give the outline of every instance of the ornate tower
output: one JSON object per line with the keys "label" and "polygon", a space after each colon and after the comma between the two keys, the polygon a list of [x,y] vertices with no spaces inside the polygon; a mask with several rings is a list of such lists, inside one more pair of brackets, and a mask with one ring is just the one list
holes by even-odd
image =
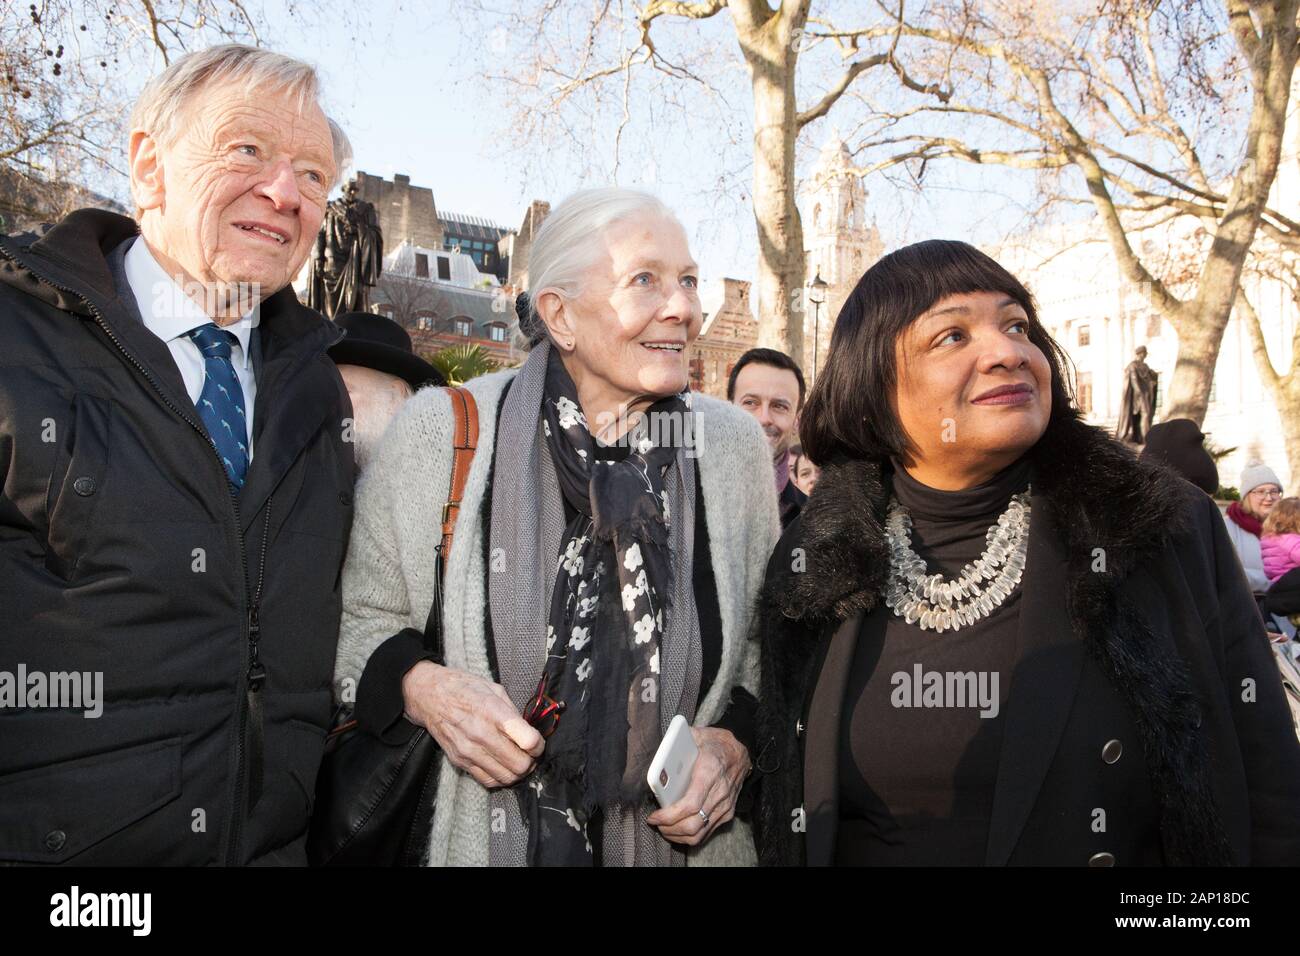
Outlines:
{"label": "ornate tower", "polygon": [[[831,131],[812,174],[800,188],[799,203],[805,240],[806,269],[805,288],[818,274],[828,285],[824,303],[818,308],[809,301],[805,316],[805,355],[802,360],[807,378],[812,379],[815,359],[817,368],[823,367],[836,316],[860,277],[884,252],[879,231],[869,219],[866,206],[867,192],[853,164],[850,152],[836,130]],[[817,345],[814,355],[814,325]]]}

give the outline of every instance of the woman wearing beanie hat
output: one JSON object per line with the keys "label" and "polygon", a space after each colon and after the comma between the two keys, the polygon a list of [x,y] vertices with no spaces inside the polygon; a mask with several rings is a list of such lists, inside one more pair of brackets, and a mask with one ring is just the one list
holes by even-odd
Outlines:
{"label": "woman wearing beanie hat", "polygon": [[1268,591],[1269,581],[1264,571],[1259,537],[1263,521],[1280,498],[1283,489],[1274,471],[1265,464],[1256,462],[1243,469],[1240,485],[1241,500],[1230,505],[1226,512],[1225,519],[1230,538],[1245,570],[1249,584],[1256,593]]}

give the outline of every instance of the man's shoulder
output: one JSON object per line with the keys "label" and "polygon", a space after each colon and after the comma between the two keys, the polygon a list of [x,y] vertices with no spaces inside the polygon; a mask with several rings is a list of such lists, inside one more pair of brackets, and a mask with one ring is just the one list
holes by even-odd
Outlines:
{"label": "man's shoulder", "polygon": [[125,248],[126,241],[139,235],[133,220],[105,210],[90,208],[74,211],[55,224],[42,226],[39,230],[5,235],[0,253],[0,292],[11,302],[38,301],[65,311],[86,312],[83,300],[114,295],[116,291],[109,261],[111,255]]}

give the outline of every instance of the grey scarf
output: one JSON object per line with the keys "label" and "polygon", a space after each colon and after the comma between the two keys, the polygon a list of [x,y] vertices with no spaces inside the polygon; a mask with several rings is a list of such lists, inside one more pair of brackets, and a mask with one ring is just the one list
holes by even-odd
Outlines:
{"label": "grey scarf", "polygon": [[[544,342],[536,347],[512,383],[502,415],[494,467],[489,565],[489,605],[501,681],[516,707],[522,710],[535,690],[546,658],[546,629],[557,558],[566,524],[564,506],[551,455],[542,430],[542,406],[550,345]],[[664,479],[669,500],[669,547],[672,559],[671,603],[665,622],[661,655],[661,731],[678,712],[693,721],[702,669],[701,641],[692,585],[695,474],[693,461],[681,449]],[[644,821],[651,810],[643,804],[636,807],[617,805],[605,810],[601,861],[608,866],[683,866],[685,858]],[[515,792],[505,789],[491,792],[490,861],[493,865],[522,865],[527,861],[528,835]]]}

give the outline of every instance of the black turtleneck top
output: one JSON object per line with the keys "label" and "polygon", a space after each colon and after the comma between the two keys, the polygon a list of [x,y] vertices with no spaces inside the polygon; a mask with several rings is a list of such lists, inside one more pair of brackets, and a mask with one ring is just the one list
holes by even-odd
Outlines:
{"label": "black turtleneck top", "polygon": [[[957,631],[933,632],[908,624],[882,603],[864,616],[849,673],[839,737],[839,819],[835,861],[841,865],[979,865],[983,864],[1002,739],[1003,713],[1016,660],[1021,589],[1019,585],[991,615]],[[928,571],[952,580],[986,548],[986,535],[1015,494],[1028,488],[1031,465],[1024,459],[978,487],[958,492],[937,491],[914,480],[896,463],[892,480],[893,493],[912,516],[912,549],[927,563]]]}

